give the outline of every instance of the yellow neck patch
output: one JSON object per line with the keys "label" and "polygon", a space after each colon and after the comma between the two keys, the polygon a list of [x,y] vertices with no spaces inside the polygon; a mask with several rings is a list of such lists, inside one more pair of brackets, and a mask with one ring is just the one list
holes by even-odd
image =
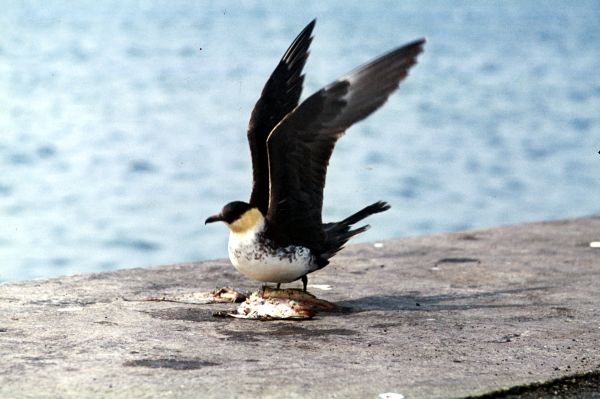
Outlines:
{"label": "yellow neck patch", "polygon": [[246,211],[242,216],[232,223],[227,225],[233,233],[244,233],[250,230],[255,228],[264,218],[261,212],[257,208],[253,208]]}

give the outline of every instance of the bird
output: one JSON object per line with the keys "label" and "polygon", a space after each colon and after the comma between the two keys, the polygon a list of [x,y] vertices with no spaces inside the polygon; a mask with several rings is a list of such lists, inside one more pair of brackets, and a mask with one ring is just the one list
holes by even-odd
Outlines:
{"label": "bird", "polygon": [[316,18],[302,30],[291,44],[268,79],[251,114],[247,132],[252,164],[252,187],[249,201],[234,201],[225,205],[220,212],[207,218],[205,224],[222,221],[229,227],[228,253],[231,262],[236,269],[247,277],[266,283],[276,283],[279,290],[281,284],[301,280],[306,293],[309,274],[325,267],[351,238],[367,230],[369,225],[352,228],[355,224],[369,216],[390,209],[390,204],[380,200],[337,222],[322,223],[323,194],[328,164],[337,141],[351,125],[365,118],[383,105],[416,63],[417,57],[423,50],[425,38],[418,39],[395,49],[357,68],[326,86],[299,103],[304,81],[303,69],[308,57]]}

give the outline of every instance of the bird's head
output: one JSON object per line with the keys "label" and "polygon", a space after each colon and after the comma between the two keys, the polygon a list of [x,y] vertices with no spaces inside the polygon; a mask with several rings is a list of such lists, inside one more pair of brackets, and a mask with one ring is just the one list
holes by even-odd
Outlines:
{"label": "bird's head", "polygon": [[264,221],[264,217],[260,211],[255,207],[245,202],[237,201],[228,203],[224,206],[220,213],[209,217],[206,219],[205,224],[221,221],[225,223],[233,233],[243,233],[255,228]]}

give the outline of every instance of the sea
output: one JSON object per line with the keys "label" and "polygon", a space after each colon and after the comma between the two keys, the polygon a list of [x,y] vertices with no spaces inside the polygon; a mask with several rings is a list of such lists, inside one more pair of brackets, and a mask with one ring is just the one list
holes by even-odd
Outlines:
{"label": "sea", "polygon": [[204,225],[204,220],[231,200],[248,200],[251,183],[251,166],[246,134],[248,118],[265,82],[291,41],[311,19],[318,19],[306,72],[303,98],[369,60],[414,39],[426,37],[427,43],[418,64],[381,110],[351,128],[339,142],[330,163],[323,209],[324,221],[336,221],[379,199],[390,202],[392,210],[368,219],[373,228],[352,242],[379,241],[425,234],[600,214],[600,1],[324,1],[318,0],[274,2],[252,1],[22,1],[2,0],[0,19],[0,281],[12,281],[227,257],[228,231],[224,225]]}

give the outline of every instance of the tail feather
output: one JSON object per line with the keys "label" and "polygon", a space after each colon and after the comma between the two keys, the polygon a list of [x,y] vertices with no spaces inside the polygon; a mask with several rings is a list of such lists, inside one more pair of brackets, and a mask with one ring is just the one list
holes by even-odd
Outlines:
{"label": "tail feather", "polygon": [[339,224],[347,225],[348,226],[354,224],[363,219],[373,214],[383,212],[390,209],[392,207],[388,203],[381,201],[372,204],[366,207],[338,223]]}
{"label": "tail feather", "polygon": [[323,227],[326,237],[325,244],[319,257],[324,261],[330,258],[343,248],[350,238],[358,234],[362,233],[370,228],[369,224],[351,230],[352,225],[360,221],[373,214],[383,212],[390,209],[390,205],[384,201],[379,201],[368,206],[339,222],[324,224]]}

